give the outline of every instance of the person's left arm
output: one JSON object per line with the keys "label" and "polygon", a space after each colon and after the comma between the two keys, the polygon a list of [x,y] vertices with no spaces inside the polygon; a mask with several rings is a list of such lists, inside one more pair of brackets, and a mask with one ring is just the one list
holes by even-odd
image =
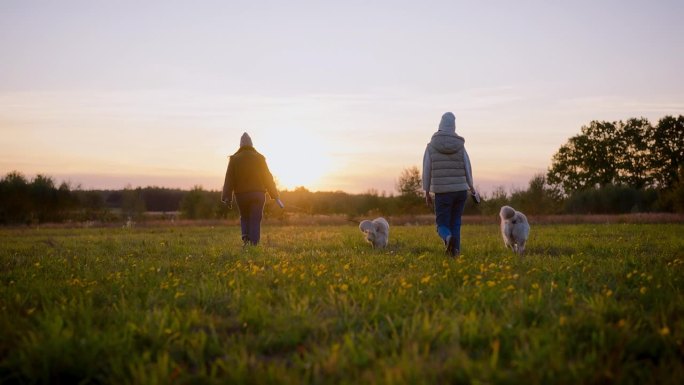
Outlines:
{"label": "person's left arm", "polygon": [[278,199],[279,195],[278,191],[276,187],[274,179],[269,169],[265,158],[262,158],[263,162],[262,167],[262,181],[271,199]]}
{"label": "person's left arm", "polygon": [[464,147],[464,159],[466,175],[466,180],[470,190],[471,190],[471,194],[475,195],[476,193],[473,180],[471,163],[467,152]]}
{"label": "person's left arm", "polygon": [[431,163],[431,159],[428,147],[426,146],[423,159],[422,185],[424,191],[425,201],[428,206],[432,206],[432,198],[430,194],[431,175],[432,167]]}

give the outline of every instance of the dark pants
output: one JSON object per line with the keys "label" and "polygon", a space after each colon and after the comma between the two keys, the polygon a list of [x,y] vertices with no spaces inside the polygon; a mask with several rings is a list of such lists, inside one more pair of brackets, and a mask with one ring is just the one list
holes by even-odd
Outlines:
{"label": "dark pants", "polygon": [[248,242],[254,245],[258,244],[260,239],[260,226],[263,214],[263,210],[265,202],[265,192],[246,192],[244,193],[236,193],[235,196],[240,215],[242,238],[243,242]]}
{"label": "dark pants", "polygon": [[460,251],[460,239],[461,219],[467,198],[467,191],[458,191],[460,192],[438,193],[435,194],[434,205],[435,209],[437,232],[445,243],[447,238],[450,234],[454,240],[454,248]]}

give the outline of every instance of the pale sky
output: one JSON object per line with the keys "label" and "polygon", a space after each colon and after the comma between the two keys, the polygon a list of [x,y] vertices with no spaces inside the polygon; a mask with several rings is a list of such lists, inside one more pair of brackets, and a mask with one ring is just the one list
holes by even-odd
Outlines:
{"label": "pale sky", "polygon": [[87,188],[122,188],[126,185],[221,189],[228,156],[237,150],[242,132],[249,132],[257,149],[264,154],[282,189],[303,185],[312,190],[341,190],[357,194],[373,189],[396,194],[395,183],[404,168],[421,165],[424,148],[446,110],[457,116],[457,133],[463,136],[473,164],[475,184],[486,192],[496,186],[523,189],[534,174],[546,172],[554,152],[591,120],[621,120],[644,116],[654,123],[663,116],[684,114],[684,1],[195,1],[0,0],[0,174],[18,170],[30,178],[40,173]]}

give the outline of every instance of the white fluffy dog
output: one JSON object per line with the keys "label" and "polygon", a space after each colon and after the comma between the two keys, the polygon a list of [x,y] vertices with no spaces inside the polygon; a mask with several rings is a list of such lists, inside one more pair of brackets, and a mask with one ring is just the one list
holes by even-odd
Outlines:
{"label": "white fluffy dog", "polygon": [[522,256],[525,249],[525,244],[529,235],[530,227],[525,215],[509,206],[501,207],[499,215],[501,219],[501,233],[505,243],[505,246],[510,248],[519,255]]}
{"label": "white fluffy dog", "polygon": [[389,235],[389,224],[386,219],[379,217],[372,221],[366,220],[359,223],[359,228],[366,236],[366,240],[375,248],[383,248],[388,245]]}

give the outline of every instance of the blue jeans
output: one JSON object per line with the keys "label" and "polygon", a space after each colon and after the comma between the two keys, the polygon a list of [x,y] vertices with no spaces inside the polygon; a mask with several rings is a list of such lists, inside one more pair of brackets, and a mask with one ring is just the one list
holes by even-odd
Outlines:
{"label": "blue jeans", "polygon": [[447,237],[451,235],[454,240],[454,248],[460,251],[460,242],[461,238],[460,234],[461,224],[461,220],[468,194],[467,191],[457,191],[459,192],[435,193],[434,206],[435,210],[437,231],[442,240],[446,242]]}
{"label": "blue jeans", "polygon": [[265,202],[265,192],[246,192],[244,193],[236,193],[235,196],[240,215],[240,219],[242,236],[242,241],[251,243],[253,245],[258,245],[260,238],[260,226],[263,215],[263,210]]}

